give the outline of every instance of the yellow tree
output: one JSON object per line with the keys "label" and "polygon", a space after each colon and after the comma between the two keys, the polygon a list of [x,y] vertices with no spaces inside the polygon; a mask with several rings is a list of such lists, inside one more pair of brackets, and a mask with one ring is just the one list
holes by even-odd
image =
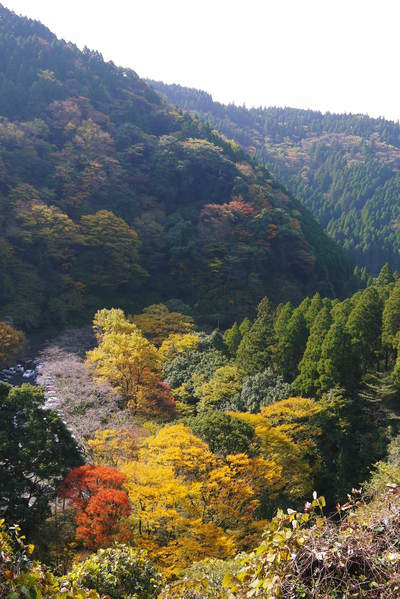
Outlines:
{"label": "yellow tree", "polygon": [[190,430],[182,424],[164,426],[157,435],[148,438],[139,452],[138,460],[125,465],[122,469],[127,478],[126,486],[133,508],[130,516],[135,542],[138,546],[147,548],[169,577],[179,575],[189,563],[208,557],[226,558],[233,555],[237,549],[247,547],[252,522],[259,503],[258,496],[261,490],[275,494],[280,482],[280,470],[273,461],[262,457],[251,458],[243,454],[229,456],[225,459],[215,456],[204,442],[193,435]]}
{"label": "yellow tree", "polygon": [[126,319],[125,315],[122,309],[111,308],[113,309],[101,309],[96,312],[93,322],[93,328],[97,341],[100,343],[104,335],[111,333],[124,333],[128,334],[137,332],[137,327]]}
{"label": "yellow tree", "polygon": [[[100,333],[96,332],[100,340],[99,345],[87,353],[87,362],[94,365],[95,373],[98,378],[109,381],[122,396],[126,404],[136,414],[139,400],[146,388],[156,386],[160,374],[158,353],[156,349],[140,332],[133,324],[130,329],[124,320],[120,319],[120,315],[103,313],[95,316],[95,327],[99,327]],[[115,315],[117,324],[110,325],[109,319],[113,320]],[[122,326],[122,332],[120,332],[119,326]]]}
{"label": "yellow tree", "polygon": [[321,431],[315,423],[315,416],[320,412],[321,408],[314,400],[298,397],[294,397],[276,402],[261,408],[261,412],[256,414],[244,413],[232,413],[230,414],[245,421],[253,426],[259,441],[262,454],[280,465],[285,492],[290,499],[301,499],[309,495],[314,489],[315,481],[321,465],[317,445],[317,441]]}
{"label": "yellow tree", "polygon": [[176,357],[189,351],[194,350],[198,347],[199,341],[198,335],[191,333],[186,334],[172,333],[163,341],[159,349],[159,353],[162,361],[169,361]]}
{"label": "yellow tree", "polygon": [[133,460],[137,458],[139,441],[138,436],[133,429],[130,428],[117,430],[111,429],[97,430],[93,438],[89,440],[87,444],[93,458],[93,463],[115,467],[119,467],[123,464]]}
{"label": "yellow tree", "polygon": [[180,312],[170,312],[165,304],[153,304],[144,309],[142,314],[132,316],[133,321],[140,329],[147,339],[159,347],[166,338],[173,333],[178,334],[183,334],[190,333],[194,328],[194,323],[191,317]]}

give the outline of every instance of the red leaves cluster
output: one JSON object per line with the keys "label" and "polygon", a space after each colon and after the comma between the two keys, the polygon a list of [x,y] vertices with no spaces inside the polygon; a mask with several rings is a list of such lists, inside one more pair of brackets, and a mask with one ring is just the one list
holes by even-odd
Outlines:
{"label": "red leaves cluster", "polygon": [[202,221],[206,222],[215,220],[235,222],[241,218],[246,219],[255,215],[256,211],[252,205],[246,202],[240,197],[234,197],[229,203],[219,204],[208,204],[204,206],[201,215]]}
{"label": "red leaves cluster", "polygon": [[59,488],[59,495],[68,500],[75,507],[75,520],[77,525],[76,538],[84,542],[87,547],[91,549],[110,545],[114,539],[122,539],[122,521],[129,515],[131,510],[128,497],[122,486],[126,477],[120,472],[114,468],[103,466],[85,465],[72,470]]}

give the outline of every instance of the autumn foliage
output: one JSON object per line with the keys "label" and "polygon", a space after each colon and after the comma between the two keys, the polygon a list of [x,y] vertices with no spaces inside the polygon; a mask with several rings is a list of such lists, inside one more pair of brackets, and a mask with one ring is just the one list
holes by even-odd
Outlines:
{"label": "autumn foliage", "polygon": [[128,497],[122,486],[126,479],[125,475],[113,468],[104,466],[85,465],[72,470],[59,488],[59,495],[70,501],[75,510],[75,519],[77,526],[76,539],[82,541],[84,545],[91,549],[110,545],[114,539],[120,539],[124,536],[122,523],[124,518],[129,516],[131,510]]}
{"label": "autumn foliage", "polygon": [[133,413],[173,415],[175,411],[175,403],[168,386],[161,381],[161,360],[155,345],[146,339],[137,325],[127,319],[123,311],[114,309],[109,310],[105,309],[97,312],[94,319],[94,332],[99,342],[98,346],[87,354],[87,362],[94,365],[95,373],[99,379],[109,381],[122,396],[126,405]]}
{"label": "autumn foliage", "polygon": [[26,339],[23,333],[17,330],[6,322],[0,321],[0,365],[6,364],[17,356],[24,348],[26,344]]}

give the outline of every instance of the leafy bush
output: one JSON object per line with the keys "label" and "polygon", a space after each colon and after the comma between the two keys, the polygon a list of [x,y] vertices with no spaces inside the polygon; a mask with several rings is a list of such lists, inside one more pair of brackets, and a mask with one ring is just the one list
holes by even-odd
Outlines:
{"label": "leafy bush", "polygon": [[74,584],[90,590],[95,590],[102,596],[106,595],[113,599],[129,598],[134,599],[149,599],[157,597],[161,583],[161,577],[148,559],[145,551],[140,551],[123,544],[117,544],[107,549],[101,549],[82,562],[77,564],[68,575],[62,578],[63,589],[73,589]]}
{"label": "leafy bush", "polygon": [[306,512],[300,513],[288,509],[286,514],[281,509],[267,526],[262,544],[252,553],[237,558],[241,566],[237,575],[228,574],[224,580],[224,585],[230,592],[230,597],[302,597],[306,598],[325,597],[362,597],[388,599],[399,596],[400,557],[398,543],[400,528],[400,486],[390,483],[384,493],[380,493],[368,506],[362,499],[360,490],[355,490],[347,503],[339,507],[337,516],[334,520],[323,515],[325,500],[314,493],[314,500],[306,505]]}
{"label": "leafy bush", "polygon": [[174,583],[169,584],[163,591],[162,596],[163,599],[203,599],[206,597],[213,597],[213,599],[227,597],[227,591],[222,588],[222,583],[225,577],[228,573],[233,574],[238,570],[239,564],[237,560],[224,560],[212,558],[208,558],[195,563],[185,571],[183,578]]}
{"label": "leafy bush", "polygon": [[40,599],[42,597],[55,597],[58,586],[57,581],[53,575],[40,563],[31,561],[31,555],[34,550],[34,546],[30,544],[26,544],[18,526],[7,528],[4,520],[0,520],[0,596],[9,599],[17,599],[20,597],[32,597]]}

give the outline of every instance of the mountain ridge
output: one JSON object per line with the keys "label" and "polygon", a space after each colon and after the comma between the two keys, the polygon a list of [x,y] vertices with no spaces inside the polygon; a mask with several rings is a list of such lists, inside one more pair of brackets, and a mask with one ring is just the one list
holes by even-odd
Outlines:
{"label": "mountain ridge", "polygon": [[15,15],[0,5],[0,229],[1,233],[0,258],[4,284],[0,296],[0,315],[12,317],[17,325],[29,329],[45,324],[57,326],[89,318],[98,307],[118,305],[133,312],[150,303],[177,299],[191,305],[198,318],[215,323],[250,313],[262,296],[269,294],[275,303],[289,299],[299,302],[308,291],[341,296],[354,285],[351,265],[340,248],[327,238],[309,213],[237,144],[231,143],[198,119],[180,114],[132,71],[104,61],[101,54],[60,40],[41,24]]}
{"label": "mountain ridge", "polygon": [[249,151],[311,211],[329,235],[348,251],[357,264],[376,274],[387,261],[395,270],[400,268],[400,236],[399,232],[400,212],[400,124],[393,121],[356,114],[339,114],[291,108],[247,108],[213,102],[211,95],[195,89],[149,81],[153,87],[182,109],[200,117],[228,137],[234,139]]}

